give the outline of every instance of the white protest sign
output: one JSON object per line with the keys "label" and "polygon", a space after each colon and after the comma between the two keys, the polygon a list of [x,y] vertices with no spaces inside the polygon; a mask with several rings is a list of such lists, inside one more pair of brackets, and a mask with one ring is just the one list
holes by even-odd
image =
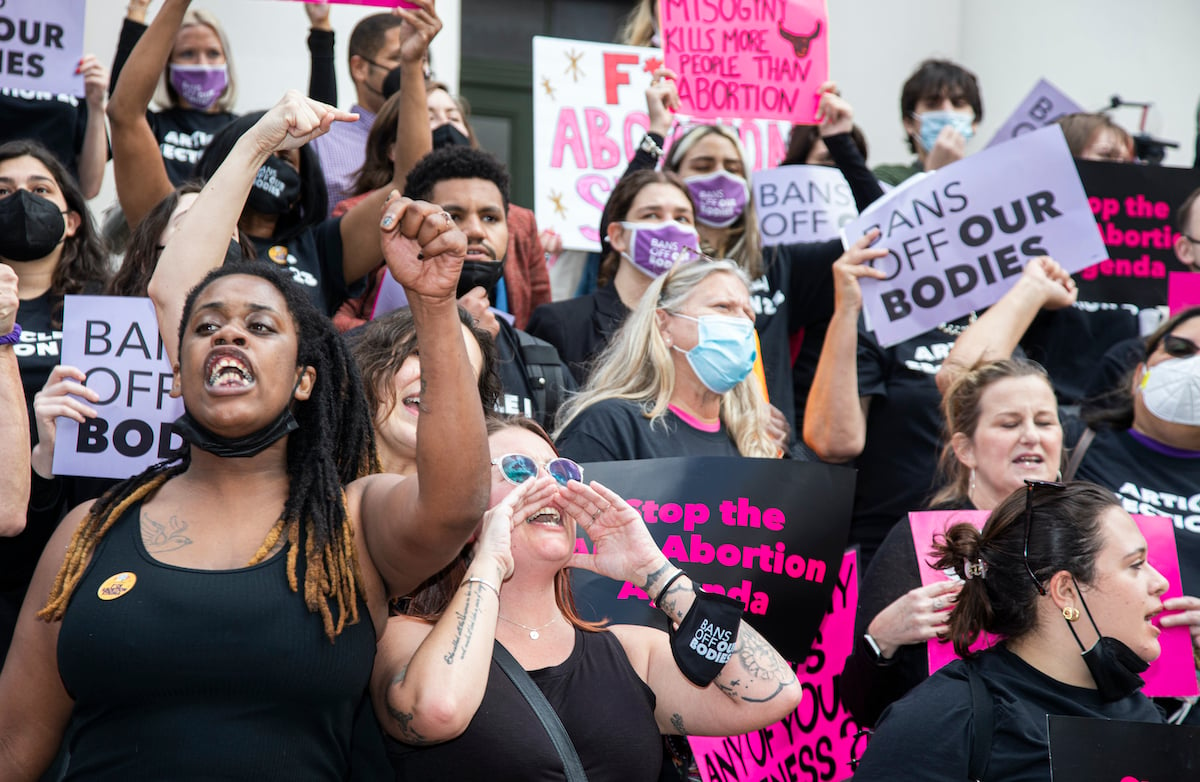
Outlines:
{"label": "white protest sign", "polygon": [[890,252],[873,263],[887,275],[884,280],[862,279],[866,321],[883,347],[893,345],[995,302],[1014,285],[1029,258],[1051,255],[1069,272],[1079,271],[1108,257],[1061,129],[1055,125],[1027,133],[940,169],[885,195],[842,231],[846,246],[875,227],[881,231],[877,244]]}
{"label": "white protest sign", "polygon": [[76,71],[84,52],[85,0],[4,0],[0,5],[0,86],[16,96],[25,91],[81,97],[85,94],[83,76]]}
{"label": "white protest sign", "polygon": [[183,440],[171,431],[171,423],[183,413],[183,400],[169,398],[173,375],[161,341],[153,305],[148,298],[104,296],[67,296],[64,303],[62,364],[75,366],[87,375],[86,385],[100,396],[99,404],[89,403],[99,414],[82,425],[68,418],[57,419],[53,469],[56,474],[124,479],[167,457],[168,450],[182,446]]}
{"label": "white protest sign", "polygon": [[759,230],[764,246],[829,240],[838,237],[840,229],[858,215],[853,193],[841,172],[833,167],[817,165],[796,165],[758,171],[752,175],[751,186],[758,216]]}
{"label": "white protest sign", "polygon": [[[664,63],[660,49],[540,37],[533,38],[535,212],[539,228],[555,230],[562,236],[566,249],[596,251],[600,249],[599,222],[608,196],[641,143],[649,124],[645,95],[654,71]],[[780,121],[720,120],[737,129],[753,171],[773,166],[785,156],[790,125]],[[664,146],[667,150],[683,126],[679,125]]]}
{"label": "white protest sign", "polygon": [[1085,111],[1082,108],[1047,80],[1041,78],[1033,89],[1022,101],[989,142],[988,148],[1054,122],[1063,115]]}

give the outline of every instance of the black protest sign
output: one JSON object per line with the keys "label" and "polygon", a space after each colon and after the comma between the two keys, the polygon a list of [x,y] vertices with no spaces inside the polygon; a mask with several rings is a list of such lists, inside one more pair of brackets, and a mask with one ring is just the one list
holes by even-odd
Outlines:
{"label": "black protest sign", "polygon": [[1176,782],[1180,780],[1200,778],[1200,727],[1048,715],[1048,727],[1051,782],[1095,782],[1100,779],[1116,782]]}

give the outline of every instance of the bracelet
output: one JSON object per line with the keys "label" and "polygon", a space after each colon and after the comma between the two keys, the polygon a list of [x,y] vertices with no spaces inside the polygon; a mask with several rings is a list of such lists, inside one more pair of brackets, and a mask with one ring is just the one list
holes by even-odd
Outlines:
{"label": "bracelet", "polygon": [[483,578],[477,577],[469,577],[463,581],[460,587],[472,582],[477,582],[490,589],[496,594],[497,598],[499,598],[499,592],[498,588]]}
{"label": "bracelet", "polygon": [[0,337],[0,346],[7,345],[14,345],[19,342],[23,330],[19,324],[14,322],[13,327],[10,333]]}
{"label": "bracelet", "polygon": [[659,592],[653,601],[657,604],[659,598],[661,598],[674,583],[678,579],[686,575],[686,574],[682,569],[678,569],[676,573],[670,578]]}
{"label": "bracelet", "polygon": [[645,152],[653,157],[657,160],[662,158],[664,154],[664,150],[654,140],[648,133],[644,137],[638,149]]}

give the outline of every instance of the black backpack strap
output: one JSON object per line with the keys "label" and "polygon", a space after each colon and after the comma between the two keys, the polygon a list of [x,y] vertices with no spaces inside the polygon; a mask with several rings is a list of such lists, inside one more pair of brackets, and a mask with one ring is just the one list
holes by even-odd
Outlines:
{"label": "black backpack strap", "polygon": [[563,367],[559,354],[553,346],[522,331],[516,330],[518,345],[531,396],[536,412],[540,413],[543,419],[542,424],[548,428],[552,426],[566,388]]}
{"label": "black backpack strap", "polygon": [[1094,439],[1096,434],[1095,430],[1089,427],[1084,431],[1079,440],[1074,447],[1067,465],[1062,477],[1063,481],[1072,481],[1090,445]]}
{"label": "black backpack strap", "polygon": [[994,729],[994,704],[983,679],[970,661],[964,661],[971,693],[973,724],[968,765],[968,779],[974,782],[983,782],[990,758]]}
{"label": "black backpack strap", "polygon": [[494,642],[493,658],[501,669],[528,702],[549,736],[563,763],[567,782],[586,782],[587,778],[572,741],[557,714],[542,692],[516,660],[499,642]]}

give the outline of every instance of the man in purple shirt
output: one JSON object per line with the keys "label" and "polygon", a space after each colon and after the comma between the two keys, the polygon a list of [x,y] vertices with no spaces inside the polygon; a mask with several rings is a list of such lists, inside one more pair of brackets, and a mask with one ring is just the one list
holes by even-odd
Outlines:
{"label": "man in purple shirt", "polygon": [[320,160],[327,187],[329,211],[351,194],[356,174],[363,164],[368,134],[384,101],[383,82],[389,71],[400,65],[400,17],[387,13],[366,16],[355,27],[349,39],[349,67],[356,91],[356,101],[349,111],[359,114],[359,121],[351,123],[335,123],[329,132],[311,142]]}

